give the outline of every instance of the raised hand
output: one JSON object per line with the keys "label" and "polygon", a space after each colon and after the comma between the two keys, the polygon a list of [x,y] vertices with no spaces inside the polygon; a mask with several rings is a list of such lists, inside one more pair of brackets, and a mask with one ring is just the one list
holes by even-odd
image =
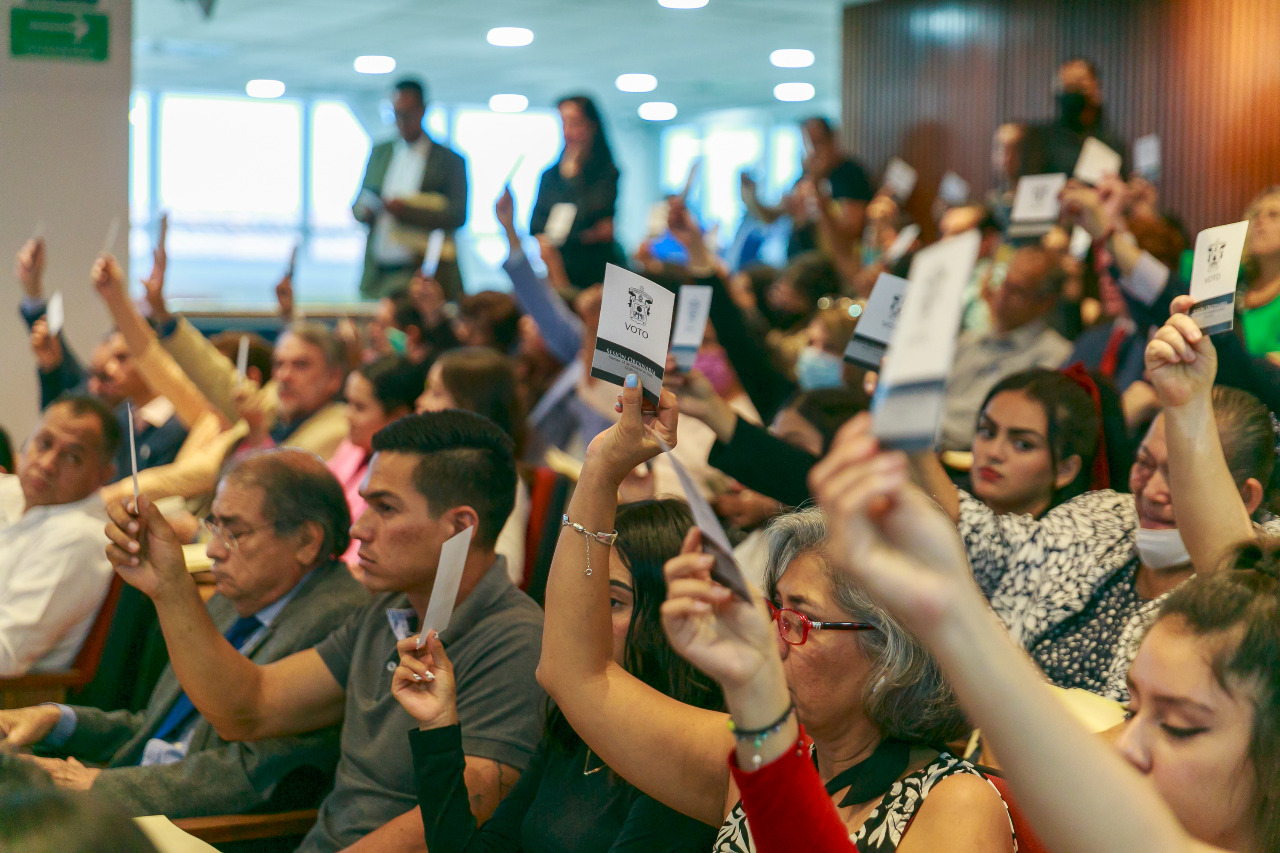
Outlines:
{"label": "raised hand", "polygon": [[776,632],[763,598],[756,593],[749,604],[710,578],[714,557],[700,552],[701,534],[695,527],[686,534],[680,555],[669,560],[664,567],[667,586],[667,597],[661,608],[663,625],[672,649],[730,691],[739,692],[761,673],[779,661]]}
{"label": "raised hand", "polygon": [[249,426],[248,444],[254,445],[264,441],[270,426],[271,405],[268,396],[253,380],[243,380],[233,389],[232,397],[237,413]]}
{"label": "raised hand", "polygon": [[30,338],[30,345],[38,367],[42,373],[49,373],[61,366],[63,359],[63,353],[60,341],[56,336],[50,334],[46,318],[42,316],[32,326]]}
{"label": "raised hand", "polygon": [[286,321],[292,319],[295,310],[294,291],[292,285],[292,275],[287,270],[275,287],[275,291],[280,315]]}
{"label": "raised hand", "polygon": [[35,744],[48,735],[60,721],[60,714],[56,706],[49,704],[42,704],[29,707],[9,710],[0,710],[0,752],[13,752]]}
{"label": "raised hand", "polygon": [[1148,379],[1164,407],[1179,407],[1197,400],[1208,403],[1217,370],[1217,356],[1213,343],[1187,314],[1195,303],[1189,295],[1174,298],[1171,318],[1156,333],[1147,346],[1144,356]]}
{"label": "raised hand", "polygon": [[399,665],[393,674],[392,693],[409,714],[417,720],[421,729],[434,729],[457,724],[456,685],[452,664],[445,653],[438,631],[431,630],[422,649],[416,649],[417,635],[399,641],[397,648],[401,656]]}
{"label": "raised hand", "polygon": [[737,415],[729,405],[718,395],[708,379],[699,371],[691,370],[683,374],[672,370],[674,357],[669,356],[669,363],[664,378],[669,378],[668,385],[676,394],[681,412],[708,424],[723,443],[731,438],[736,426]]}
{"label": "raised hand", "polygon": [[46,261],[46,247],[43,238],[29,239],[18,252],[15,261],[15,274],[21,285],[25,296],[32,299],[40,299],[42,295],[42,284]]}
{"label": "raised hand", "polygon": [[110,253],[103,253],[95,261],[91,269],[90,277],[96,291],[103,300],[108,302],[119,299],[127,298],[124,286],[123,272],[115,258]]}
{"label": "raised hand", "polygon": [[663,388],[657,409],[642,413],[642,392],[638,376],[630,374],[621,394],[621,417],[619,421],[593,439],[588,449],[586,464],[596,467],[615,483],[621,483],[633,469],[663,452],[663,443],[669,448],[675,446],[677,438],[678,407],[675,394]]}
{"label": "raised hand", "polygon": [[871,431],[871,416],[863,412],[842,428],[826,457],[811,471],[808,484],[830,519],[830,552],[835,563],[851,573],[875,598],[918,631],[925,629],[960,594],[978,594],[971,578],[964,549],[953,524],[933,501],[909,483],[908,460],[903,453],[882,451]]}
{"label": "raised hand", "polygon": [[150,499],[143,495],[137,499],[136,509],[132,497],[108,504],[107,511],[110,520],[105,529],[109,542],[105,551],[111,563],[124,580],[153,599],[162,596],[178,585],[191,582],[187,571],[180,538]]}
{"label": "raised hand", "polygon": [[500,225],[507,231],[514,230],[514,201],[509,186],[505,186],[495,205],[495,216]]}
{"label": "raised hand", "polygon": [[1073,179],[1069,181],[1059,195],[1062,209],[1072,223],[1080,225],[1095,240],[1104,237],[1115,225],[1113,211],[1108,208],[1098,190],[1082,182]]}
{"label": "raised hand", "polygon": [[170,316],[165,302],[164,287],[167,268],[167,242],[168,214],[163,214],[160,219],[159,234],[153,254],[153,266],[149,277],[142,280],[147,304],[152,318],[159,321],[166,319]]}
{"label": "raised hand", "polygon": [[424,276],[420,270],[412,277],[409,287],[410,298],[418,309],[428,326],[434,327],[443,321],[445,309],[448,301],[443,288],[435,278]]}

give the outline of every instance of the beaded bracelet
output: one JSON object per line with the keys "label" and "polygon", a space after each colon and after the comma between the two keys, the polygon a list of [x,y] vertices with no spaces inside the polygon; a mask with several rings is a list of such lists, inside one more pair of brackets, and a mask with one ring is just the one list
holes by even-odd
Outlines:
{"label": "beaded bracelet", "polygon": [[593,532],[579,524],[570,520],[566,512],[562,517],[562,527],[567,527],[584,536],[586,540],[586,567],[584,574],[588,576],[592,576],[592,570],[590,562],[590,543],[593,539],[604,546],[612,546],[618,535],[616,530],[609,532]]}
{"label": "beaded bracelet", "polygon": [[775,722],[761,729],[743,729],[737,726],[731,718],[728,723],[729,728],[735,738],[740,741],[751,740],[754,753],[752,761],[755,770],[760,767],[762,760],[759,749],[767,739],[780,731],[784,726],[795,710],[793,702]]}

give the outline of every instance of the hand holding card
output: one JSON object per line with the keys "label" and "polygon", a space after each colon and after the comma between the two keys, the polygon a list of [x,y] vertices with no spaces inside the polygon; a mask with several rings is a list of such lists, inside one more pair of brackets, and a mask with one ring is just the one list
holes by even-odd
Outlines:
{"label": "hand holding card", "polygon": [[1230,330],[1234,324],[1235,292],[1249,224],[1248,220],[1203,230],[1197,235],[1189,294],[1196,304],[1189,314],[1205,334],[1211,335]]}
{"label": "hand holding card", "polygon": [[446,541],[442,547],[431,595],[416,643],[416,648],[422,648],[430,631],[443,631],[448,627],[456,602],[470,544],[475,532],[474,526],[469,526]]}
{"label": "hand holding card", "polygon": [[611,264],[606,267],[600,316],[590,375],[621,385],[627,376],[636,374],[642,386],[645,399],[655,406],[659,401],[676,296],[671,292],[628,270]]}

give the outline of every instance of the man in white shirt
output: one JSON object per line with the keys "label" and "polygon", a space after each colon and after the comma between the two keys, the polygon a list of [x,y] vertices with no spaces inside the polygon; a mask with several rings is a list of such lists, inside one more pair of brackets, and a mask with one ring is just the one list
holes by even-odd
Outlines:
{"label": "man in white shirt", "polygon": [[120,442],[120,427],[110,409],[90,397],[67,397],[46,408],[41,422],[18,456],[17,475],[0,475],[0,678],[33,672],[66,670],[73,662],[99,610],[113,575],[105,553],[105,510],[97,490],[114,479],[113,457]]}
{"label": "man in white shirt", "polygon": [[405,79],[395,85],[392,102],[399,138],[379,143],[372,148],[359,194],[352,208],[354,218],[370,227],[360,291],[365,299],[378,299],[407,289],[412,276],[422,263],[426,245],[432,231],[443,230],[447,236],[435,274],[451,301],[463,295],[451,233],[465,223],[467,199],[466,162],[459,154],[429,138],[422,127],[427,105],[425,87],[420,80]]}

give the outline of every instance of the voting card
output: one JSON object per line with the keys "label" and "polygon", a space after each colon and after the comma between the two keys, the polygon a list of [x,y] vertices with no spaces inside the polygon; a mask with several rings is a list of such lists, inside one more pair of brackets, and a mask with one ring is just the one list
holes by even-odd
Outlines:
{"label": "voting card", "polygon": [[696,184],[701,167],[702,157],[695,157],[691,162],[684,186],[680,196],[681,202],[686,202]]}
{"label": "voting card", "polygon": [[844,354],[844,359],[869,370],[880,371],[881,362],[889,343],[902,306],[908,280],[882,272],[877,279],[866,305]]}
{"label": "voting card", "polygon": [[65,326],[65,309],[63,296],[60,291],[52,294],[47,302],[45,314],[49,335],[56,338]]}
{"label": "voting card", "polygon": [[733,549],[717,516],[693,481],[690,475],[671,452],[671,448],[659,439],[685,494],[693,518],[702,535],[704,552],[715,557],[715,563],[711,571],[712,579],[733,592],[745,601],[752,602],[751,592],[733,555]]}
{"label": "voting card", "polygon": [[139,491],[137,453],[135,435],[135,413],[131,402],[126,401],[127,426],[131,465],[132,485],[134,500],[134,507],[137,511],[137,503],[139,496]]}
{"label": "voting card", "polygon": [[954,172],[948,171],[942,178],[939,185],[938,197],[947,204],[953,206],[966,204],[969,200],[970,184]]}
{"label": "voting card", "polygon": [[504,188],[508,187],[523,164],[525,156],[522,152],[518,156],[506,176],[502,185]]}
{"label": "voting card", "polygon": [[241,335],[239,339],[236,366],[237,374],[243,380],[246,376],[247,372],[250,343],[250,339],[248,335]]}
{"label": "voting card", "polygon": [[665,200],[656,203],[651,206],[648,217],[647,234],[648,238],[656,238],[665,234],[668,230],[669,216],[669,202]]}
{"label": "voting card", "polygon": [[117,240],[120,227],[120,218],[117,216],[111,220],[103,246],[102,253],[107,254],[113,254]]}
{"label": "voting card", "polygon": [[1122,163],[1122,156],[1104,143],[1094,137],[1089,137],[1084,142],[1073,173],[1073,177],[1088,184],[1097,185],[1107,176],[1120,174]]}
{"label": "voting card", "polygon": [[427,241],[422,266],[423,275],[429,278],[434,278],[438,270],[447,234],[442,228],[431,231]]}
{"label": "voting card", "polygon": [[549,211],[543,233],[554,246],[562,246],[569,235],[576,218],[577,207],[574,203],[562,202],[552,205]]}
{"label": "voting card", "polygon": [[1092,245],[1092,235],[1082,227],[1076,224],[1071,233],[1068,248],[1068,253],[1070,257],[1079,260],[1084,259]]}
{"label": "voting card", "polygon": [[1015,189],[1014,199],[1010,214],[1009,235],[1015,237],[1038,236],[1048,232],[1059,217],[1060,209],[1060,194],[1068,178],[1063,172],[1020,177]]}
{"label": "voting card", "polygon": [[951,370],[962,311],[964,289],[970,280],[982,239],[976,229],[932,244],[914,255],[906,290],[872,406],[874,435],[886,446],[907,451],[924,450],[933,447],[944,406],[947,381]]}
{"label": "voting card", "polygon": [[644,398],[656,406],[660,395],[675,304],[675,294],[626,269],[609,264],[605,272],[601,310],[590,375],[622,386],[628,374],[636,374],[642,386]]}
{"label": "voting card", "polygon": [[1159,181],[1161,166],[1161,148],[1159,135],[1150,134],[1135,140],[1133,147],[1133,160],[1135,172],[1150,182],[1155,183]]}
{"label": "voting card", "polygon": [[1189,314],[1204,333],[1210,335],[1229,330],[1233,327],[1236,285],[1249,224],[1248,220],[1202,230],[1197,236],[1190,286],[1190,294],[1196,303]]}
{"label": "voting card", "polygon": [[45,220],[41,219],[36,222],[30,239],[33,241],[39,241],[44,238],[46,231],[46,225]]}
{"label": "voting card", "polygon": [[291,252],[286,274],[292,280],[295,274],[298,256],[300,249],[300,243],[295,243],[295,244]]}
{"label": "voting card", "polygon": [[920,226],[914,223],[910,223],[901,229],[893,242],[883,254],[882,259],[886,267],[897,263],[909,250],[918,238],[921,232]]}
{"label": "voting card", "polygon": [[692,368],[697,353],[703,340],[711,306],[713,288],[709,285],[685,285],[680,287],[670,348],[680,371],[687,371]]}
{"label": "voting card", "polygon": [[448,539],[442,547],[430,598],[417,639],[416,648],[423,648],[429,630],[443,632],[449,625],[455,606],[470,544],[475,530],[474,526],[470,526]]}
{"label": "voting card", "polygon": [[898,157],[894,157],[887,164],[885,168],[883,184],[888,189],[899,203],[905,202],[910,196],[917,182],[918,174],[914,168]]}

